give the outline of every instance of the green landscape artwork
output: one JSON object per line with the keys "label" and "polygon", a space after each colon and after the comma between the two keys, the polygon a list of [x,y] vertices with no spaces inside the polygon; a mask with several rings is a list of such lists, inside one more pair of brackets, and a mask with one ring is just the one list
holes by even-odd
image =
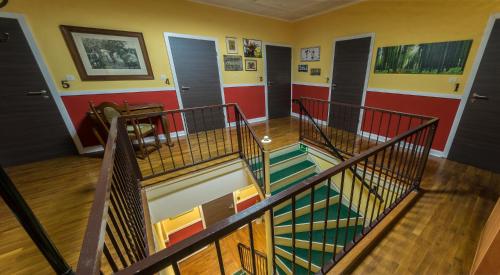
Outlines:
{"label": "green landscape artwork", "polygon": [[473,40],[464,40],[462,41],[456,41],[407,45],[384,47],[378,48],[375,67],[375,73],[402,74],[462,74],[464,69],[471,45]]}

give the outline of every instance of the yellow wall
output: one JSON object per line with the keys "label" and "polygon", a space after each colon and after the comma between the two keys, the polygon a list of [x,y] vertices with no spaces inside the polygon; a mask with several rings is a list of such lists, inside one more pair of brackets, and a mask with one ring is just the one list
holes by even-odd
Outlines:
{"label": "yellow wall", "polygon": [[[294,45],[293,82],[303,82],[326,83],[331,71],[332,61],[332,46],[335,38],[375,32],[374,53],[378,47],[395,45],[468,39],[474,40],[464,74],[456,76],[460,86],[458,94],[462,93],[486,25],[490,15],[500,11],[500,0],[367,0],[351,6],[293,23],[270,19],[181,0],[146,1],[118,0],[100,1],[96,0],[76,1],[54,0],[18,0],[10,2],[4,10],[8,12],[17,12],[25,15],[56,83],[65,78],[66,73],[75,75],[78,79],[71,83],[71,90],[95,90],[156,87],[169,87],[160,80],[160,75],[165,74],[173,84],[163,33],[172,32],[217,37],[221,54],[226,53],[225,36],[234,36],[238,38],[239,51],[242,55],[242,37],[254,38],[270,42]],[[140,81],[81,81],[58,27],[62,24],[143,32],[156,80]],[[373,54],[370,74],[369,87],[390,89],[422,91],[441,93],[453,93],[454,84],[449,82],[450,75],[373,74],[375,54]],[[308,63],[310,68],[317,67],[322,68],[322,76],[314,76],[297,72],[300,47],[321,46],[321,61]],[[258,59],[258,72],[223,72],[224,84],[258,83],[263,75],[263,59]],[[66,91],[60,86],[59,91]]]}
{"label": "yellow wall", "polygon": [[[458,95],[462,93],[469,74],[486,25],[490,15],[496,12],[500,12],[500,1],[495,0],[368,0],[351,6],[308,19],[294,23],[295,36],[294,49],[295,64],[294,69],[294,81],[305,82],[327,83],[327,77],[331,77],[332,55],[333,42],[335,38],[371,33],[375,33],[374,53],[372,59],[370,73],[369,87],[390,89],[433,92],[438,93],[453,93],[454,85],[449,82],[450,75],[373,74],[376,50],[378,47],[428,42],[437,42],[468,39],[474,40],[464,74],[456,76],[460,85]],[[306,73],[300,73],[296,71],[297,64],[307,64],[299,62],[300,47],[321,46],[321,60],[317,62],[308,62],[309,68],[318,67],[322,69],[322,76],[311,76]]]}
{"label": "yellow wall", "polygon": [[[58,85],[68,73],[76,76],[77,80],[72,82],[70,90],[95,90],[156,87],[172,87],[173,82],[164,39],[163,32],[171,32],[216,37],[219,45],[219,51],[221,55],[226,53],[225,36],[238,37],[239,54],[242,54],[242,37],[259,39],[270,42],[291,44],[291,24],[283,21],[279,21],[199,4],[181,0],[164,0],[160,1],[150,0],[137,1],[133,0],[81,0],[77,1],[57,0],[16,0],[11,2],[1,11],[21,13],[25,15],[31,28],[38,46],[41,51],[54,79]],[[155,79],[144,81],[80,81],[77,71],[59,29],[60,24],[143,32]],[[257,60],[258,71],[246,72],[223,72],[223,79],[225,84],[249,83],[258,83],[263,71],[263,63],[261,58]],[[166,74],[172,84],[168,86],[160,79],[160,74]],[[66,91],[59,85],[59,91]]]}

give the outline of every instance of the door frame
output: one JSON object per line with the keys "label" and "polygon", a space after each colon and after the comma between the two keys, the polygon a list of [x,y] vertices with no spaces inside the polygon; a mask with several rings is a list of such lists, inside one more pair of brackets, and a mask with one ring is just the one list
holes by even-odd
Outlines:
{"label": "door frame", "polygon": [[18,22],[23,32],[32,53],[46,83],[51,96],[68,131],[79,154],[84,154],[85,152],[84,148],[69,115],[69,114],[61,98],[61,96],[47,66],[39,49],[29,26],[23,14],[18,13],[4,12],[0,11],[0,18],[16,19]]}
{"label": "door frame", "polygon": [[[345,36],[334,38],[332,49],[332,60],[328,84],[329,84],[329,96],[328,94],[329,101],[332,101],[332,92],[333,76],[335,57],[335,46],[337,42],[357,39],[364,38],[371,38],[370,43],[370,47],[368,56],[367,69],[365,75],[362,97],[361,106],[364,106],[365,104],[366,95],[371,71],[371,65],[373,57],[373,53],[374,45],[376,34],[373,32],[367,33],[349,36]],[[359,115],[358,124],[357,130],[358,134],[360,133],[362,121],[363,114],[363,110],[361,110]],[[329,104],[328,109],[326,125],[329,125],[330,113],[330,106]]]}
{"label": "door frame", "polygon": [[464,111],[472,88],[481,62],[489,39],[495,22],[500,19],[500,13],[493,13],[489,18],[485,28],[481,42],[477,51],[471,71],[469,74],[464,91],[461,97],[459,107],[457,111],[445,146],[443,155],[446,159],[450,151],[462,117]]}
{"label": "door frame", "polygon": [[[219,81],[222,104],[226,104],[224,95],[223,78],[221,67],[221,57],[219,49],[218,39],[214,37],[206,36],[185,34],[179,33],[168,32],[164,32],[164,37],[167,49],[167,53],[172,74],[178,103],[180,109],[184,108],[180,92],[180,88],[178,84],[178,80],[177,76],[173,57],[170,43],[169,39],[170,37],[191,39],[198,40],[212,41],[215,43],[216,57],[217,64],[219,76]],[[224,118],[226,127],[229,127],[227,114],[226,109],[224,109]],[[181,116],[185,133],[187,126],[186,122],[183,116]]]}
{"label": "door frame", "polygon": [[268,87],[267,64],[267,57],[266,46],[268,46],[287,47],[291,49],[291,66],[290,71],[291,69],[290,82],[290,98],[291,96],[290,105],[290,115],[292,115],[293,103],[293,71],[294,61],[293,46],[289,45],[290,44],[285,44],[270,42],[263,41],[262,47],[264,48],[262,49],[263,55],[262,59],[263,63],[263,76],[265,91],[265,100],[266,120],[269,120],[268,99]]}

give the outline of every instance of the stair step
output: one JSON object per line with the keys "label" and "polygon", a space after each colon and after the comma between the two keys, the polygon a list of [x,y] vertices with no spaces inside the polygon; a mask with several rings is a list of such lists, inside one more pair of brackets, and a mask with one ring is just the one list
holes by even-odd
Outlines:
{"label": "stair step", "polygon": [[270,165],[278,164],[279,163],[286,160],[302,155],[303,155],[307,154],[303,151],[299,150],[295,150],[284,154],[272,157],[270,157]]}
{"label": "stair step", "polygon": [[[307,270],[308,265],[309,261],[309,249],[295,248],[296,264],[300,265]],[[323,252],[314,250],[311,250],[311,269],[317,272],[317,269],[323,265],[321,260],[323,256]],[[285,251],[289,253],[289,257],[285,257],[286,259],[291,260],[293,255],[292,252],[293,248],[291,247],[278,245],[275,247]],[[324,255],[324,262],[326,262],[333,257],[333,253],[325,252]],[[298,260],[298,258],[302,260]]]}
{"label": "stair step", "polygon": [[[326,199],[328,190],[328,186],[323,185],[314,191],[314,202],[318,202]],[[296,206],[295,208],[296,210],[302,207],[310,205],[311,195],[310,193],[299,199],[296,199]],[[276,216],[287,213],[287,212],[291,212],[292,208],[291,203],[286,206],[276,211],[274,214]],[[338,195],[339,193],[335,190],[331,188],[330,193],[330,197],[333,197]]]}
{"label": "stair step", "polygon": [[[353,210],[349,211],[348,207],[347,207],[342,204],[337,203],[331,205],[328,209],[328,220],[335,220],[339,217],[340,219],[349,217],[352,218],[361,217]],[[318,221],[324,222],[326,214],[326,208],[322,208],[314,211],[313,218],[314,223]],[[298,224],[304,223],[309,224],[311,215],[310,212],[306,214],[295,218],[295,222]],[[293,221],[289,220],[277,225],[291,225]],[[340,212],[338,215],[339,209],[340,205]]]}
{"label": "stair step", "polygon": [[[337,250],[352,241],[354,237],[354,232],[357,235],[361,234],[362,230],[362,225],[358,225],[357,228],[355,226],[343,227],[339,227],[338,231],[337,240]],[[321,230],[312,230],[312,239],[313,243],[323,244],[324,230],[320,229]],[[336,228],[331,229],[326,229],[326,244],[330,245],[334,245],[336,232]],[[296,240],[296,244],[303,241],[309,243],[309,231],[305,232],[296,232],[295,236]],[[287,245],[282,241],[279,242],[285,246],[291,246],[292,233],[286,233],[275,236],[284,240],[288,240]]]}
{"label": "stair step", "polygon": [[307,179],[316,175],[318,174],[316,173],[312,173],[308,175],[290,183],[286,185],[275,190],[272,190],[272,195],[275,195],[303,181]]}
{"label": "stair step", "polygon": [[271,173],[270,178],[271,184],[273,184],[292,175],[304,170],[315,166],[315,163],[312,162],[308,160],[305,160],[305,161],[298,163],[281,170]]}
{"label": "stair step", "polygon": [[[272,166],[293,158],[304,155],[305,157],[306,153],[298,149],[296,150],[279,155],[270,157],[270,165]],[[262,168],[262,161],[259,160],[258,162],[251,163],[251,170],[258,170]]]}
{"label": "stair step", "polygon": [[[290,262],[292,262],[292,253],[278,246],[275,246],[275,253],[280,256],[284,258]],[[295,264],[296,272],[294,273],[298,273],[297,271],[297,267],[301,267],[307,270],[309,263],[306,259],[299,257],[296,253],[295,260]],[[315,273],[319,271],[320,267],[315,265],[316,264],[311,264],[311,273]],[[299,273],[302,274],[308,274],[306,273]]]}
{"label": "stair step", "polygon": [[242,269],[240,269],[236,271],[232,274],[235,275],[247,275],[247,273]]}
{"label": "stair step", "polygon": [[[283,271],[283,274],[292,274],[291,271],[293,270],[292,267],[292,261],[290,261],[284,257],[280,255],[276,255],[277,261],[279,260],[280,261],[290,270],[289,273]],[[304,268],[301,266],[296,264],[295,267],[295,274],[307,274],[309,273],[306,268]]]}

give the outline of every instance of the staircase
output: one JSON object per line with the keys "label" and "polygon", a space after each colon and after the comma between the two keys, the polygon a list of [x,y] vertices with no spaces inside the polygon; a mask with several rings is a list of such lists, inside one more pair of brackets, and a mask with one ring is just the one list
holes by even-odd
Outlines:
{"label": "staircase", "polygon": [[[338,252],[356,236],[361,233],[363,220],[361,215],[353,211],[348,211],[349,201],[341,200],[337,186],[332,182],[330,190],[326,182],[317,186],[314,192],[314,212],[311,218],[311,192],[305,192],[296,197],[295,208],[295,235],[296,239],[295,246],[295,265],[292,260],[293,251],[292,238],[292,208],[291,199],[274,208],[274,234],[277,274],[309,274],[308,270],[314,273],[318,272],[323,264],[332,258],[334,249]],[[274,195],[285,190],[290,187],[318,174],[321,170],[309,153],[298,145],[272,152],[270,156],[271,184],[271,193]],[[328,214],[326,233],[324,230],[325,218]],[[312,236],[309,235],[312,217]],[[325,253],[323,253],[323,241],[325,237]],[[340,232],[335,241],[336,231]],[[327,201],[330,206],[326,209]]]}

